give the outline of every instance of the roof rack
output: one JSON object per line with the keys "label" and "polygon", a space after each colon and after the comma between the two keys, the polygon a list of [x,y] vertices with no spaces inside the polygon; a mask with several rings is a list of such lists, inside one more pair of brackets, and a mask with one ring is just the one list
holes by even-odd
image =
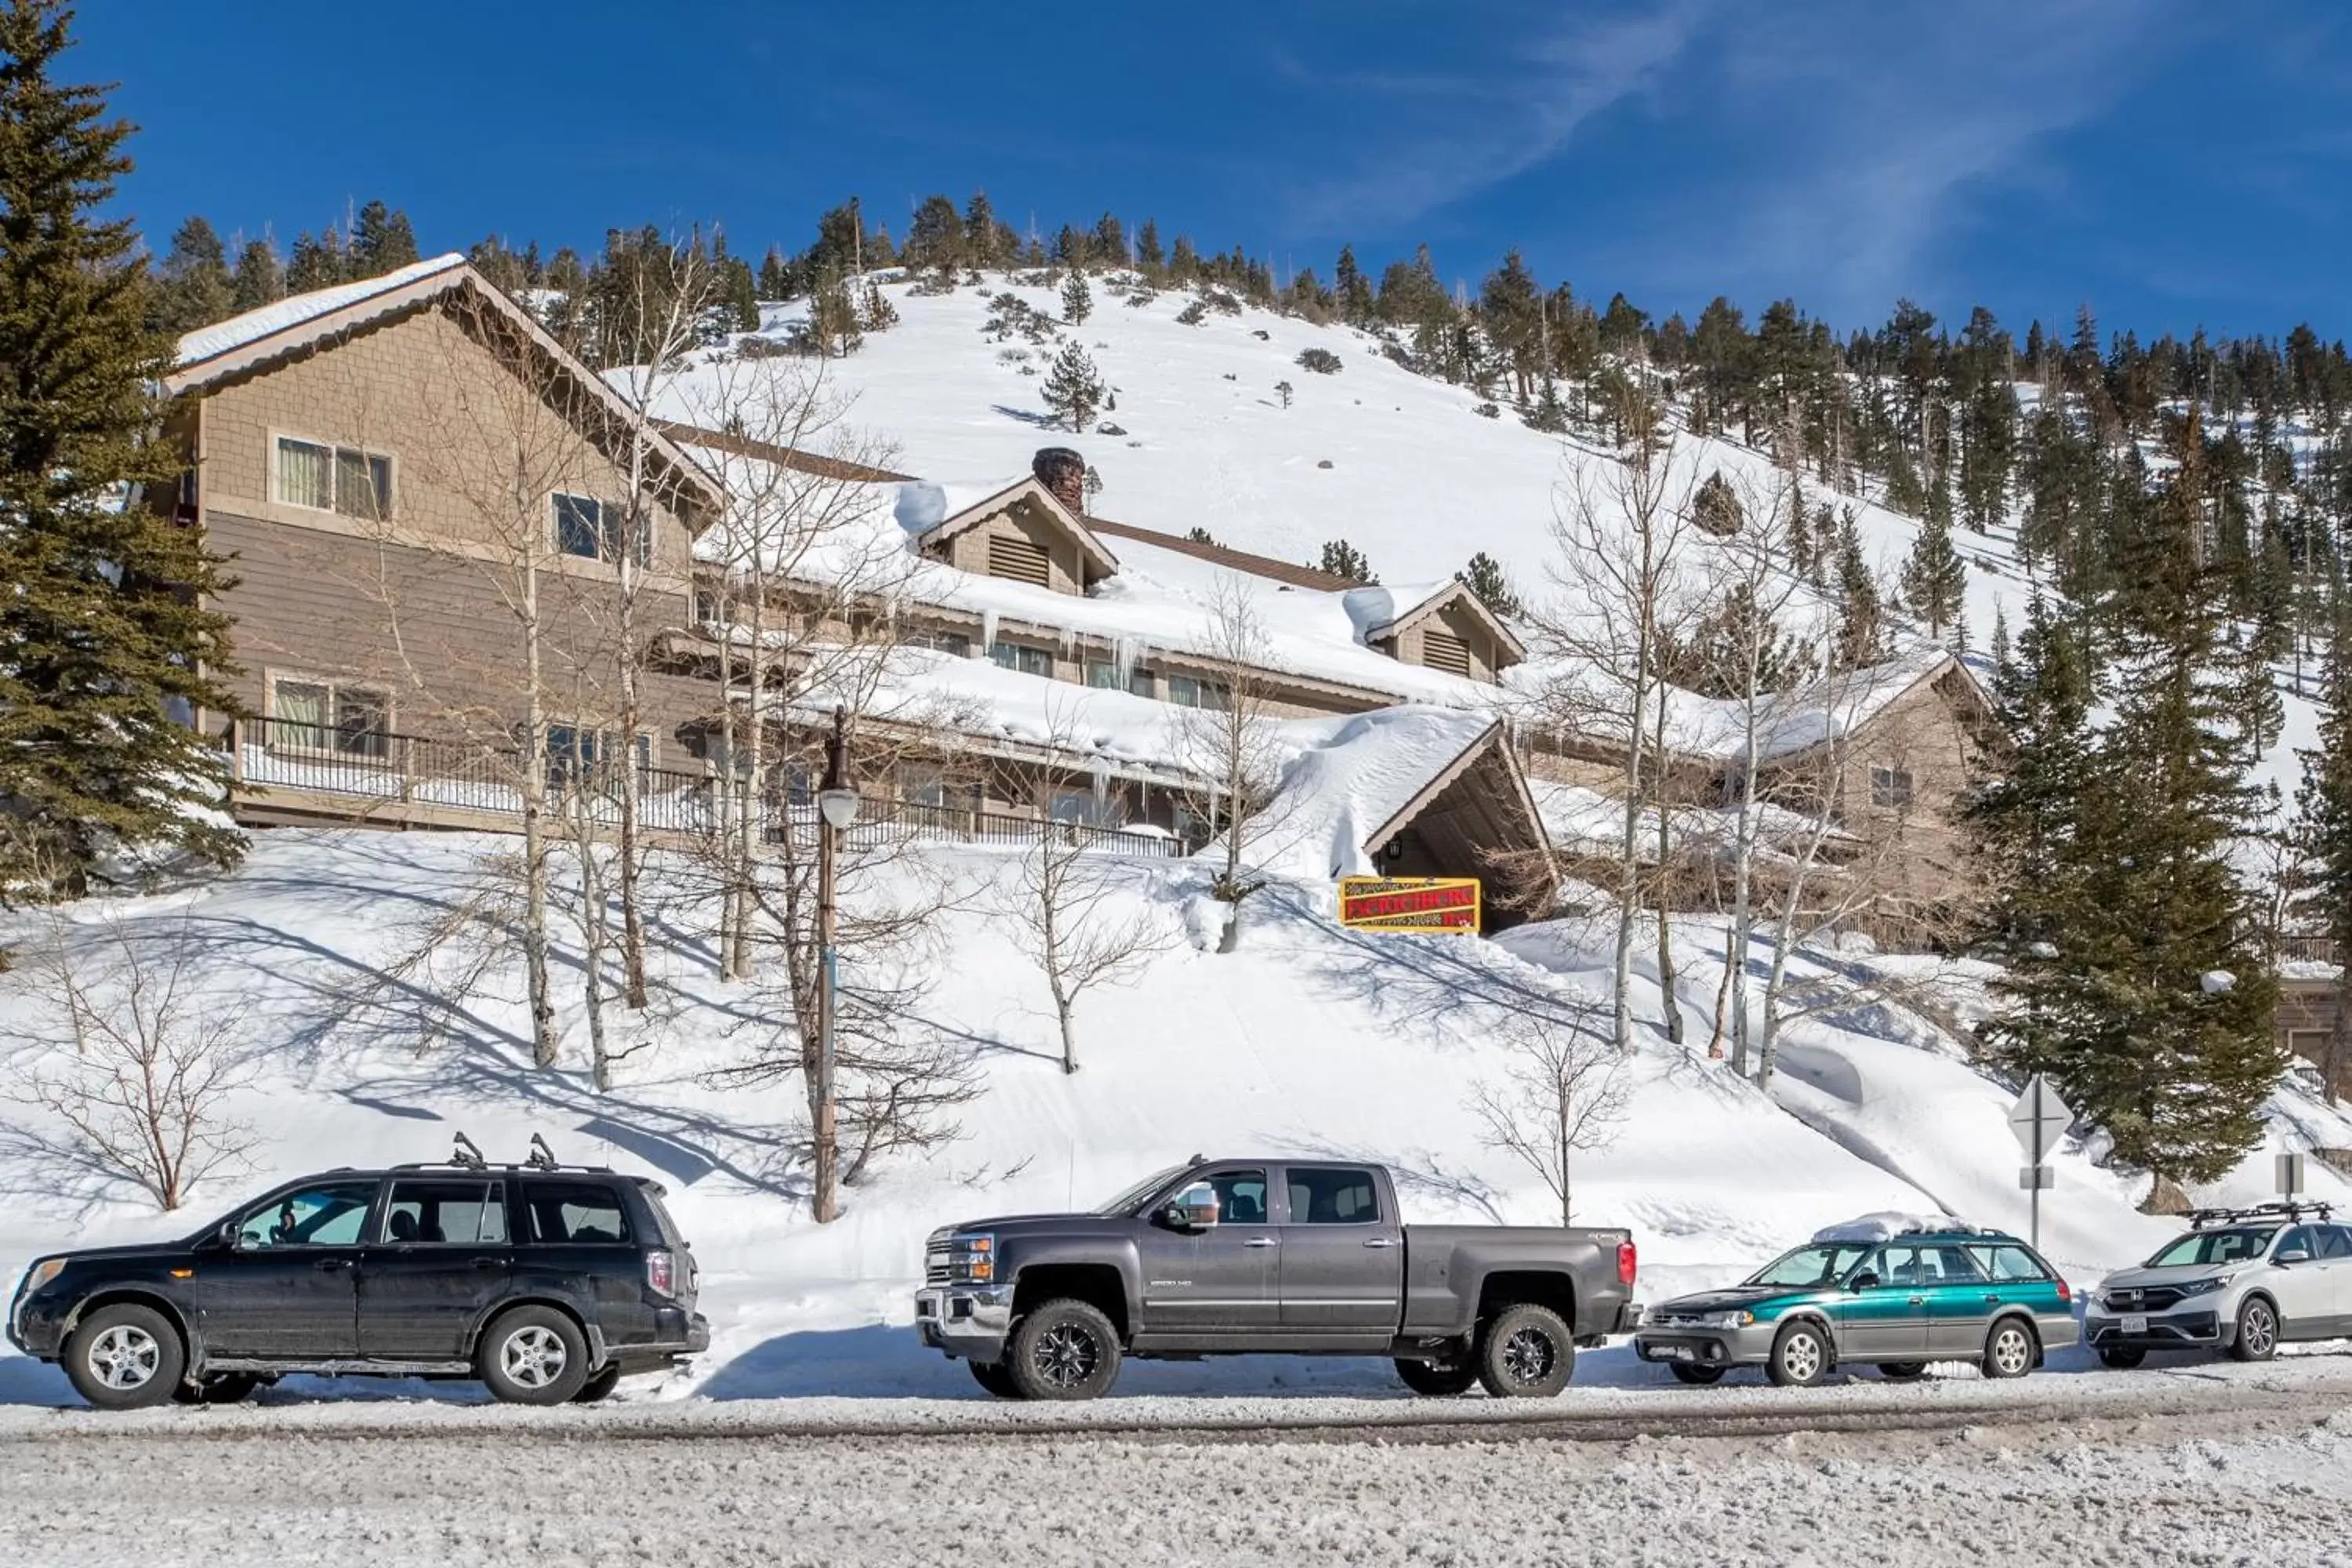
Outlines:
{"label": "roof rack", "polygon": [[2324,1223],[2331,1221],[2333,1205],[2318,1201],[2273,1201],[2241,1208],[2211,1208],[2192,1210],[2188,1216],[2193,1229],[2201,1229],[2212,1226],[2273,1220],[2294,1224],[2311,1216]]}
{"label": "roof rack", "polygon": [[450,1157],[441,1162],[405,1162],[390,1167],[394,1170],[406,1171],[452,1169],[481,1173],[491,1170],[553,1173],[565,1170],[601,1174],[614,1173],[609,1166],[564,1166],[558,1162],[542,1136],[532,1133],[527,1156],[521,1163],[509,1163],[492,1165],[478,1148],[463,1131],[457,1131]]}

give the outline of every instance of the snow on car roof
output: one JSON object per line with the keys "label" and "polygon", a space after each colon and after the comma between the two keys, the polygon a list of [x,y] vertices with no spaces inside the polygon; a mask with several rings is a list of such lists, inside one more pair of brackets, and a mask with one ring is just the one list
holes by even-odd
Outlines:
{"label": "snow on car roof", "polygon": [[1992,1234],[1989,1230],[1956,1216],[1941,1215],[1925,1215],[1881,1210],[1820,1229],[1812,1237],[1813,1242],[1880,1242],[1908,1235],[1935,1234]]}

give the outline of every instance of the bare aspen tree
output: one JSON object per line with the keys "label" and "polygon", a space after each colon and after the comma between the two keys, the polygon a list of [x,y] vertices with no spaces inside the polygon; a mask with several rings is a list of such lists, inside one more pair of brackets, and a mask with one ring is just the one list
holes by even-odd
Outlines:
{"label": "bare aspen tree", "polygon": [[[1170,922],[1151,910],[1128,910],[1120,907],[1130,892],[1115,862],[1087,845],[1087,837],[1066,824],[1041,822],[1034,844],[1022,853],[1014,885],[1001,900],[1017,946],[1038,966],[1053,1002],[1066,1074],[1078,1071],[1075,1008],[1081,995],[1098,987],[1126,983],[1174,944],[1176,934]],[[1054,725],[1055,745],[1067,745],[1068,726]]]}
{"label": "bare aspen tree", "polygon": [[746,1059],[715,1076],[721,1082],[761,1082],[799,1074],[809,1096],[813,1215],[822,1222],[838,1216],[839,1186],[858,1182],[874,1160],[890,1152],[933,1148],[958,1135],[952,1111],[979,1091],[967,1055],[922,1016],[938,920],[954,895],[885,801],[874,800],[836,842],[833,1060],[822,1060],[827,983],[819,915],[822,821],[814,798],[828,716],[844,714],[852,787],[892,780],[904,761],[940,756],[939,727],[957,721],[903,680],[906,660],[939,657],[905,644],[911,593],[924,570],[891,513],[897,491],[875,478],[889,451],[847,428],[821,364],[786,358],[737,357],[709,366],[681,398],[730,498],[711,557],[723,604],[710,634],[719,682],[721,818],[706,851],[719,904],[722,971],[774,1005],[746,1009]]}
{"label": "bare aspen tree", "polygon": [[55,1037],[35,1042],[46,1061],[27,1079],[19,1097],[54,1115],[68,1131],[62,1142],[33,1150],[138,1188],[165,1212],[179,1209],[195,1183],[238,1160],[257,1142],[250,1128],[231,1117],[229,1102],[247,1077],[237,1047],[240,1019],[197,991],[202,948],[184,916],[175,926],[149,936],[115,919],[101,922],[98,953],[77,951],[81,933],[57,921],[45,946],[30,955],[30,983],[45,1005],[40,1026]]}
{"label": "bare aspen tree", "polygon": [[1208,672],[1201,686],[1199,706],[1181,715],[1178,735],[1179,760],[1195,783],[1188,792],[1191,808],[1221,836],[1222,866],[1212,885],[1213,896],[1229,907],[1218,951],[1230,953],[1239,945],[1241,906],[1265,883],[1255,872],[1253,848],[1278,829],[1283,778],[1276,702],[1264,671],[1269,659],[1267,633],[1242,582],[1222,574],[1210,594],[1206,633],[1195,654]]}
{"label": "bare aspen tree", "polygon": [[[669,402],[702,336],[703,319],[719,294],[715,271],[698,235],[635,258],[620,305],[628,320],[618,323],[628,364],[609,374],[632,411],[621,459],[627,477],[614,553],[614,599],[619,733],[633,744],[645,711],[642,683],[644,639],[640,625],[644,582],[659,515],[651,500],[656,489],[656,459],[659,440],[651,412]],[[643,865],[640,784],[634,768],[622,768],[618,776],[616,869],[621,918],[625,1005],[641,1012],[647,1005],[645,927],[640,885]]]}
{"label": "bare aspen tree", "polygon": [[1628,1097],[1622,1079],[1623,1055],[1600,1026],[1598,1000],[1584,999],[1556,1012],[1515,1009],[1497,1019],[1496,1037],[1507,1057],[1500,1078],[1477,1085],[1468,1103],[1481,1124],[1486,1146],[1508,1152],[1538,1174],[1559,1204],[1561,1225],[1572,1224],[1572,1175],[1577,1154],[1608,1146],[1624,1116]]}
{"label": "bare aspen tree", "polygon": [[1530,612],[1544,641],[1565,658],[1567,672],[1542,699],[1550,728],[1606,736],[1623,744],[1612,1035],[1622,1050],[1633,1050],[1632,978],[1644,882],[1640,860],[1644,811],[1662,797],[1662,763],[1652,750],[1663,735],[1662,631],[1680,580],[1681,557],[1690,525],[1688,498],[1675,476],[1675,442],[1654,402],[1629,388],[1622,388],[1618,415],[1626,440],[1616,459],[1559,500],[1554,526],[1556,600]]}

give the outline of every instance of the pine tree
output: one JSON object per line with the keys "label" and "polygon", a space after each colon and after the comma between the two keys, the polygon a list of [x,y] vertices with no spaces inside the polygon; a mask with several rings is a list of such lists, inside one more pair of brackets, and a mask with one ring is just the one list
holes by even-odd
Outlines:
{"label": "pine tree", "polygon": [[1275,388],[1282,407],[1286,410],[1291,406],[1295,394],[1295,386],[1286,379],[1276,382]]}
{"label": "pine tree", "polygon": [[285,277],[273,246],[266,237],[247,241],[239,252],[232,281],[232,310],[237,313],[253,310],[285,297]]}
{"label": "pine tree", "polygon": [[148,437],[157,417],[148,389],[171,365],[173,342],[147,325],[147,286],[128,221],[98,218],[131,163],[123,150],[131,127],[109,120],[99,90],[50,79],[70,39],[61,0],[0,2],[0,431],[5,431],[0,487],[0,898],[81,891],[111,847],[187,850],[226,865],[242,851],[242,838],[218,818],[227,783],[220,754],[185,721],[193,711],[236,712],[236,700],[217,680],[226,672],[227,618],[208,607],[224,584],[195,531],[174,521],[168,509],[183,466],[174,448]]}
{"label": "pine tree", "polygon": [[1351,325],[1361,326],[1373,320],[1375,305],[1371,289],[1361,271],[1351,247],[1343,245],[1335,267],[1334,290],[1340,319]]}
{"label": "pine tree", "polygon": [[354,279],[375,277],[415,264],[419,258],[413,230],[405,213],[392,211],[382,200],[371,200],[361,208],[350,239],[347,275]]}
{"label": "pine tree", "polygon": [[769,301],[781,301],[793,298],[796,292],[790,268],[781,251],[772,246],[765,255],[758,273],[756,293],[758,299]]}
{"label": "pine tree", "polygon": [[1835,549],[1835,596],[1838,611],[1832,662],[1839,669],[1854,669],[1880,662],[1886,654],[1883,611],[1877,580],[1862,551],[1856,514],[1851,506],[1842,509]]}
{"label": "pine tree", "polygon": [[1927,623],[1931,637],[1940,641],[1963,615],[1967,564],[1952,544],[1948,503],[1933,506],[1900,573],[1899,584],[1914,615]]}
{"label": "pine tree", "polygon": [[339,235],[331,226],[316,239],[307,231],[299,235],[291,248],[286,270],[285,285],[289,294],[302,294],[344,282],[347,277]]}
{"label": "pine tree", "polygon": [[191,216],[177,229],[161,269],[160,282],[151,292],[151,312],[155,327],[174,336],[226,319],[233,310],[234,289],[223,243],[208,221],[200,216]]}
{"label": "pine tree", "polygon": [[1092,312],[1092,295],[1084,271],[1073,269],[1063,284],[1061,295],[1062,309],[1065,321],[1073,327],[1082,324]]}
{"label": "pine tree", "polygon": [[2286,712],[2270,658],[2264,654],[2259,635],[2252,638],[2242,637],[2233,626],[2226,633],[2221,670],[2229,684],[2228,712],[2242,740],[2243,761],[2249,769],[2258,766],[2283,730]]}
{"label": "pine tree", "polygon": [[721,265],[720,285],[730,325],[736,331],[758,331],[761,323],[755,277],[748,262],[739,257],[728,256]]}
{"label": "pine tree", "polygon": [[[2322,712],[2315,747],[2299,752],[2302,768],[2293,833],[2295,874],[2290,912],[2300,923],[2332,941],[2339,959],[2352,955],[2352,597],[2339,580],[2333,597],[2331,634],[2321,684]],[[2334,1104],[2352,1043],[2352,986],[2339,984],[2328,1049],[2332,1059],[2322,1064],[2328,1100]]]}
{"label": "pine tree", "polygon": [[1166,258],[1155,219],[1147,217],[1137,233],[1136,243],[1136,259],[1140,268],[1149,275],[1157,275],[1164,266]]}
{"label": "pine tree", "polygon": [[1051,366],[1041,390],[1048,409],[1067,421],[1072,431],[1083,434],[1092,424],[1106,392],[1093,363],[1075,338],[1065,346]]}
{"label": "pine tree", "polygon": [[869,280],[866,286],[861,323],[866,331],[881,331],[896,325],[899,320],[899,313],[877,283]]}
{"label": "pine tree", "polygon": [[1516,618],[1522,613],[1523,607],[1500,563],[1484,552],[1475,553],[1463,572],[1457,573],[1456,577],[1498,617]]}
{"label": "pine tree", "polygon": [[1358,583],[1370,584],[1378,582],[1366,555],[1344,539],[1327,542],[1322,547],[1319,567],[1321,571]]}
{"label": "pine tree", "polygon": [[1962,823],[1991,868],[1994,895],[1980,913],[1979,941],[2020,981],[2028,1006],[2006,1019],[2004,1043],[2014,1048],[2042,1050],[2048,1022],[2031,1002],[2042,971],[2061,959],[2055,942],[2070,924],[2070,906],[2076,894],[2069,875],[2078,859],[2074,845],[2088,794],[2094,750],[2089,719],[2095,694],[2074,623],[2054,615],[2038,593],[2031,601],[2014,654],[1997,652],[1991,694],[2000,731],[2006,739],[2004,769],[1967,799]]}

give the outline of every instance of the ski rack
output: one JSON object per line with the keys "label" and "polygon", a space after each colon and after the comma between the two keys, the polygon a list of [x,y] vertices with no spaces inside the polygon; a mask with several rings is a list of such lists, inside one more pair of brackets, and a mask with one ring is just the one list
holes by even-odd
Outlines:
{"label": "ski rack", "polygon": [[532,1133],[528,1152],[523,1163],[492,1165],[473,1141],[462,1131],[457,1131],[451,1155],[442,1162],[406,1162],[390,1168],[401,1171],[451,1169],[480,1173],[492,1170],[554,1173],[568,1169],[600,1174],[613,1173],[609,1166],[563,1166],[556,1158],[542,1135]]}
{"label": "ski rack", "polygon": [[2290,1223],[2298,1223],[2309,1216],[2326,1224],[2332,1220],[2332,1204],[2316,1201],[2274,1201],[2242,1208],[2215,1208],[2193,1210],[2188,1216],[2193,1229],[2202,1229],[2211,1226],[2244,1223],[2275,1219]]}

